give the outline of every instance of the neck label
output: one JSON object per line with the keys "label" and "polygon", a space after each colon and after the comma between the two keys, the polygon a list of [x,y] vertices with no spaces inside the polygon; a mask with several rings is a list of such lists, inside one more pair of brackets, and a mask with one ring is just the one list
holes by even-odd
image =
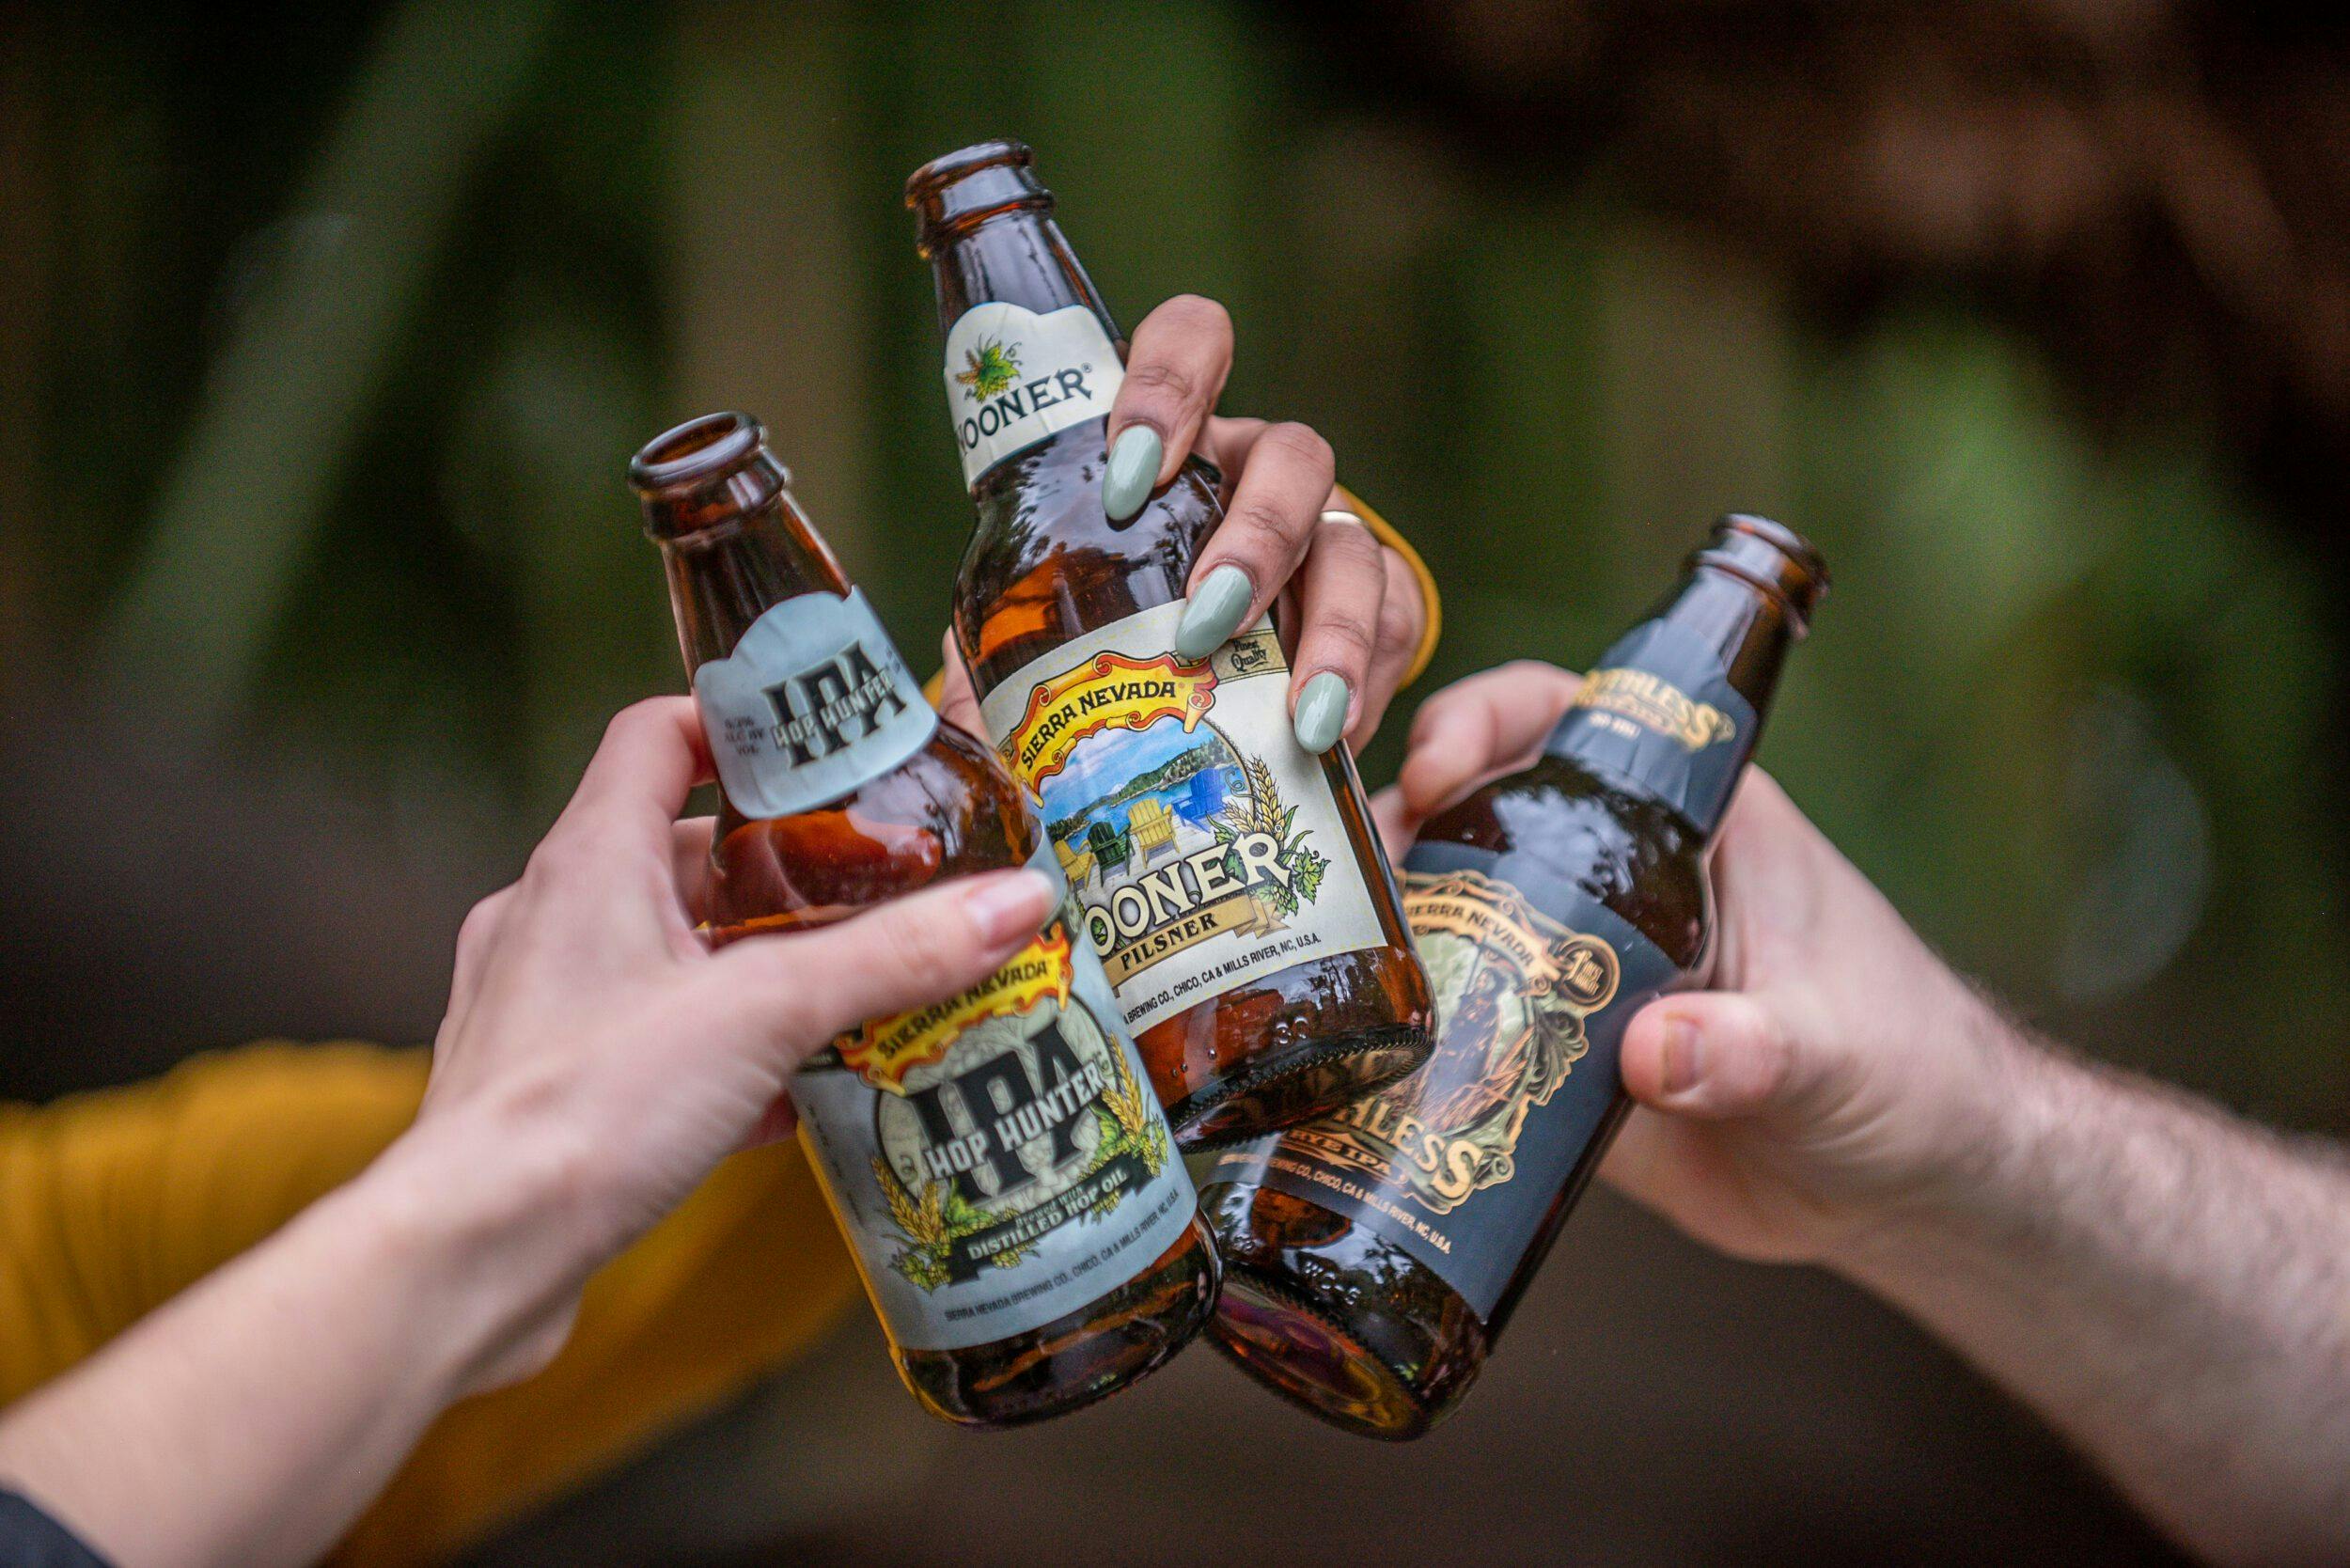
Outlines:
{"label": "neck label", "polygon": [[1746,759],[1752,753],[1758,717],[1750,704],[1731,685],[1716,649],[1671,621],[1657,619],[1634,629],[1603,654],[1545,747],[1550,753],[1604,770],[1664,802],[1706,831],[1718,822]]}
{"label": "neck label", "polygon": [[727,657],[706,662],[695,672],[694,688],[723,790],[737,810],[753,819],[788,816],[832,801],[906,760],[927,744],[937,726],[936,716],[860,589],[843,598],[819,591],[783,601],[763,611]]}
{"label": "neck label", "polygon": [[1107,415],[1123,377],[1123,367],[1098,317],[1088,306],[1074,306],[1042,314],[1002,301],[977,305],[956,321],[948,334],[942,374],[966,483],[974,487],[990,469],[1068,427]]}

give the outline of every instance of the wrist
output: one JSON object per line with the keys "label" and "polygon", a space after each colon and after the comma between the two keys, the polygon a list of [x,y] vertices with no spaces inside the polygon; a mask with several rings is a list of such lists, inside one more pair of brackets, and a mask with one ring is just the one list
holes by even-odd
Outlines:
{"label": "wrist", "polygon": [[1912,1136],[1901,1175],[1866,1201],[1824,1261],[1834,1270],[1884,1294],[1902,1294],[1920,1278],[1937,1276],[1959,1257],[2031,1223],[2040,1207],[2034,1172],[2044,1163],[2044,1149],[2065,1117],[2066,1084],[2082,1071],[2032,1038],[1969,989],[1926,1051],[1925,1068],[1915,1075],[1918,1131]]}
{"label": "wrist", "polygon": [[452,1399],[527,1374],[549,1360],[567,1334],[572,1309],[595,1261],[566,1240],[580,1229],[564,1221],[575,1205],[575,1165],[556,1152],[439,1121],[425,1121],[396,1140],[359,1178],[318,1207],[317,1220],[342,1229],[368,1252],[378,1278],[399,1280],[407,1307],[435,1324],[422,1372],[444,1382]]}

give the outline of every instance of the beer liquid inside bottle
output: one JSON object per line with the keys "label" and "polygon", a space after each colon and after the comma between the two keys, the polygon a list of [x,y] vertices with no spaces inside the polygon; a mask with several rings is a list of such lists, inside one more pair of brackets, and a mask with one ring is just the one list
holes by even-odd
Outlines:
{"label": "beer liquid inside bottle", "polygon": [[[1174,1356],[1207,1321],[1218,1271],[1186,1172],[1073,904],[1067,901],[1030,944],[986,981],[935,1006],[870,1022],[808,1058],[791,1086],[804,1146],[851,1247],[906,1386],[934,1416],[970,1425],[1008,1425],[1066,1411],[1127,1385]],[[709,917],[713,941],[816,927],[944,879],[1028,864],[1059,878],[1028,799],[989,748],[938,719],[880,623],[790,500],[785,475],[747,416],[719,414],[681,426],[644,447],[630,471],[664,557],[684,655],[722,786]]]}
{"label": "beer liquid inside bottle", "polygon": [[979,522],[956,580],[954,632],[975,680],[985,728],[1016,776],[1042,795],[1048,841],[1084,908],[1084,921],[1184,1148],[1229,1142],[1335,1106],[1418,1065],[1429,1049],[1430,997],[1351,759],[1342,744],[1318,759],[1296,745],[1288,713],[1289,656],[1269,619],[1243,631],[1204,662],[1184,663],[1170,651],[1196,552],[1223,517],[1214,470],[1192,460],[1127,522],[1111,523],[1101,505],[1107,415],[1123,375],[1116,326],[1058,228],[1026,147],[1004,141],[970,148],[924,166],[908,182],[947,336],[945,387]]}
{"label": "beer liquid inside bottle", "polygon": [[1348,1108],[1219,1155],[1201,1194],[1224,1254],[1227,1280],[1212,1334],[1252,1375],[1340,1426],[1397,1440],[1424,1434],[1462,1399],[1628,1109],[1617,1056],[1626,1023],[1652,998],[1695,980],[1708,961],[1713,915],[1704,861],[1771,699],[1784,654],[1827,585],[1821,558],[1798,535],[1766,519],[1723,518],[1672,597],[1601,658],[1534,765],[1489,783],[1428,823],[1405,862],[1405,901],[1438,1001],[1438,1043],[1427,1065]]}

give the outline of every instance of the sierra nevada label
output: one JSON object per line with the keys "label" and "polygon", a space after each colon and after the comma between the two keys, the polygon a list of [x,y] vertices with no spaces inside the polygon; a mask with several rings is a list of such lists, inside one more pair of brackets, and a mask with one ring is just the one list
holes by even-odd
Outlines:
{"label": "sierra nevada label", "polygon": [[1355,1218],[1434,1269],[1488,1320],[1583,1152],[1605,1129],[1621,1091],[1616,1052],[1625,1022],[1674,977],[1670,961],[1617,916],[1592,902],[1559,918],[1469,861],[1482,854],[1447,845],[1419,845],[1405,872],[1404,903],[1436,1002],[1437,1043],[1423,1067],[1348,1107],[1221,1154],[1207,1180],[1251,1179]]}
{"label": "sierra nevada label", "polygon": [[1191,1183],[1089,947],[1074,936],[1074,911],[1064,912],[992,979],[937,1006],[870,1023],[803,1066],[792,1089],[811,1158],[856,1249],[873,1303],[901,1346],[954,1349],[1028,1331],[1073,1312],[1138,1274],[1175,1243],[1196,1209]]}
{"label": "sierra nevada label", "polygon": [[782,600],[760,614],[726,657],[706,662],[695,671],[694,689],[721,784],[736,809],[753,819],[787,816],[834,800],[904,761],[929,743],[937,716],[858,588],[844,597],[820,591]]}
{"label": "sierra nevada label", "polygon": [[998,684],[979,705],[984,724],[1013,773],[1040,794],[1053,851],[1082,907],[1082,927],[1119,997],[1127,1026],[1136,1031],[1261,976],[1308,960],[1371,948],[1383,942],[1371,892],[1349,840],[1320,760],[1297,745],[1286,706],[1289,668],[1269,620],[1232,639],[1207,660],[1189,664],[1167,652],[1183,606],[1178,601],[1070,641]]}
{"label": "sierra nevada label", "polygon": [[987,302],[965,312],[948,331],[944,371],[946,393],[968,486],[997,464],[1070,426],[1107,415],[1123,377],[1123,366],[1101,321],[1090,308],[1079,305],[1042,314],[1005,302]]}

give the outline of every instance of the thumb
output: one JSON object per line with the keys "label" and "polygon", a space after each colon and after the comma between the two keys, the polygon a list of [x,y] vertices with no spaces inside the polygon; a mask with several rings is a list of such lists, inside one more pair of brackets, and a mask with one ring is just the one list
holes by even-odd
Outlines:
{"label": "thumb", "polygon": [[1622,1047],[1622,1073],[1626,1090],[1640,1103],[1675,1117],[1718,1120],[1751,1116],[1786,1106],[1806,1090],[1801,1055],[1771,1009],[1750,995],[1716,992],[1671,996],[1648,1005],[1628,1025]]}
{"label": "thumb", "polygon": [[954,880],[818,931],[739,941],[715,955],[706,981],[742,1020],[797,1057],[867,1020],[930,1005],[980,981],[1035,935],[1052,907],[1057,892],[1048,877],[1031,869]]}

